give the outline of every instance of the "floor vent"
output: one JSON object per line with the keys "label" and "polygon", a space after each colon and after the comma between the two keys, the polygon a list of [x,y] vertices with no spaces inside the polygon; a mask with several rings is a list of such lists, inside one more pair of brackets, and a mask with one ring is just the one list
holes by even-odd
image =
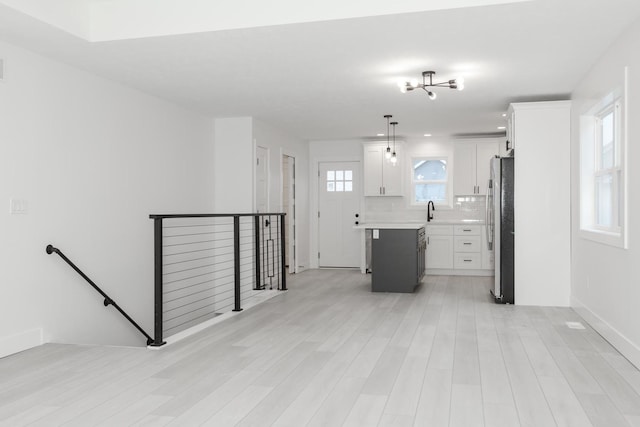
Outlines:
{"label": "floor vent", "polygon": [[567,321],[569,322],[566,322],[567,327],[571,329],[585,329],[585,328],[582,323],[578,322],[573,322]]}

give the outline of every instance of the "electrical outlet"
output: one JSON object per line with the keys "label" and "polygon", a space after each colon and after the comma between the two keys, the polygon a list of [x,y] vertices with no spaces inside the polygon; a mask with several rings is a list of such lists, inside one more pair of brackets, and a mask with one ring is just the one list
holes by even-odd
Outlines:
{"label": "electrical outlet", "polygon": [[13,198],[11,199],[10,200],[10,214],[14,215],[17,214],[27,214],[28,210],[28,203],[26,200],[22,199],[17,199]]}

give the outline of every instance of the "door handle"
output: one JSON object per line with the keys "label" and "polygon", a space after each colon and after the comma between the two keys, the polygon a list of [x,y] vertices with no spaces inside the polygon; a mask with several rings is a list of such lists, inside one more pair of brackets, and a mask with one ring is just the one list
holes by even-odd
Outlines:
{"label": "door handle", "polygon": [[358,218],[359,216],[358,212],[357,214],[356,212],[355,217]]}
{"label": "door handle", "polygon": [[355,221],[355,225],[359,225],[359,221]]}

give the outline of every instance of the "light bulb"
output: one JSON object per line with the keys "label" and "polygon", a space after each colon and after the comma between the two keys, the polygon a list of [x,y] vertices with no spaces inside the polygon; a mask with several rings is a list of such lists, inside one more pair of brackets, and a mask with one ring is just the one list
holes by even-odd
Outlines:
{"label": "light bulb", "polygon": [[401,93],[405,93],[407,92],[407,88],[406,85],[401,85],[400,88]]}
{"label": "light bulb", "polygon": [[435,93],[431,91],[427,91],[428,95],[431,100],[435,100],[437,97],[436,93]]}
{"label": "light bulb", "polygon": [[393,153],[390,160],[393,165],[394,163],[394,166],[397,162],[397,156],[395,152],[393,152]]}
{"label": "light bulb", "polygon": [[418,81],[414,79],[413,79],[408,83],[414,88],[416,88],[418,85]]}
{"label": "light bulb", "polygon": [[456,77],[457,90],[461,91],[462,90],[464,89],[464,78],[462,77],[458,77],[457,79]]}
{"label": "light bulb", "polygon": [[385,157],[387,160],[391,159],[392,155],[390,147],[387,147],[385,154]]}

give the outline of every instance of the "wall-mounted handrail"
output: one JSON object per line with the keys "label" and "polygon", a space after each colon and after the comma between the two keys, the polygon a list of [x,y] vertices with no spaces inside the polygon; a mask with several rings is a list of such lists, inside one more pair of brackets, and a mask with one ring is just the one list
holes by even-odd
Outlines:
{"label": "wall-mounted handrail", "polygon": [[83,278],[99,293],[104,297],[104,306],[107,307],[112,305],[137,329],[147,338],[147,345],[162,345],[159,343],[155,343],[153,338],[138,325],[123,309],[98,286],[83,272],[71,261],[65,256],[63,252],[51,245],[47,245],[46,250],[47,254],[56,253]]}

